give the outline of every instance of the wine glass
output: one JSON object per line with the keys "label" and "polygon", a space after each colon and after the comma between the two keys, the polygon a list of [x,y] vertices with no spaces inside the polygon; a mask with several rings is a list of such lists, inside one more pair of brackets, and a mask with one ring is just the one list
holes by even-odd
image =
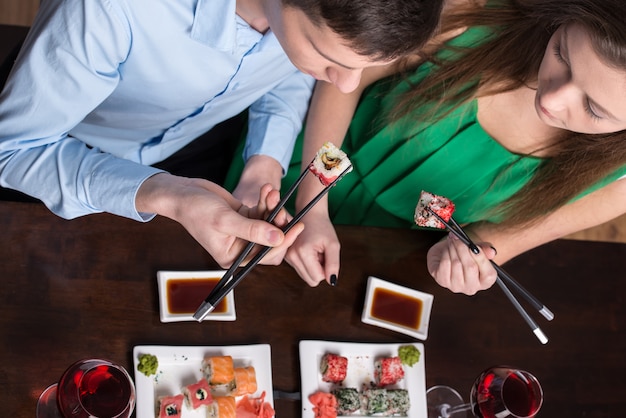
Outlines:
{"label": "wine glass", "polygon": [[37,406],[37,418],[129,418],[135,407],[135,390],[133,382],[127,371],[121,366],[102,359],[84,359],[72,364],[63,374],[58,383],[50,386],[41,394]]}
{"label": "wine glass", "polygon": [[537,379],[530,373],[516,368],[505,366],[493,366],[482,372],[475,381],[470,394],[470,403],[464,403],[462,398],[456,390],[446,386],[434,386],[427,391],[428,418],[467,417],[470,410],[474,417],[485,418],[530,418],[535,416],[541,407],[543,400],[543,391]]}

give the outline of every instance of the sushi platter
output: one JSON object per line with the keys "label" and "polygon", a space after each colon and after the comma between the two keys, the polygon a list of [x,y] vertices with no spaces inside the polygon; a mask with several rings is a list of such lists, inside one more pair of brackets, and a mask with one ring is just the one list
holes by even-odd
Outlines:
{"label": "sushi platter", "polygon": [[[388,388],[407,392],[410,403],[407,413],[402,415],[412,418],[422,418],[427,416],[426,399],[424,345],[420,343],[377,344],[359,343],[350,343],[326,341],[305,340],[300,342],[299,350],[300,358],[302,405],[302,418],[314,418],[313,404],[308,400],[309,396],[319,392],[329,392],[339,388],[355,388],[360,391],[364,387],[370,388],[377,379],[375,370],[377,361],[381,359],[397,356],[398,350],[401,346],[413,345],[421,353],[419,361],[411,366],[403,366],[404,376]],[[330,353],[346,358],[348,363],[346,376],[340,384],[326,381],[320,369],[320,365],[324,357]],[[358,417],[372,416],[360,411],[356,411],[343,416]],[[373,416],[382,416],[381,413]]]}
{"label": "sushi platter", "polygon": [[[135,346],[133,352],[136,393],[136,418],[154,418],[158,416],[159,398],[179,394],[184,387],[201,379],[203,375],[203,359],[213,356],[232,356],[234,367],[254,367],[258,386],[257,392],[253,395],[258,396],[265,392],[264,401],[273,406],[273,392],[271,368],[271,352],[269,344],[257,344],[255,345],[221,346],[161,346],[151,345]],[[158,360],[158,367],[155,374],[147,376],[137,370],[140,356],[146,354],[156,356]],[[186,407],[182,415],[187,418],[206,418],[206,412],[202,409],[192,410]]]}

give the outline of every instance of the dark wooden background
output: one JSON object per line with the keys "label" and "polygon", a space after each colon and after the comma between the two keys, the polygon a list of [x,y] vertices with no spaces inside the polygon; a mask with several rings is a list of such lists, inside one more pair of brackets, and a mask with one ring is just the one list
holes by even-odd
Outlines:
{"label": "dark wooden background", "polygon": [[[235,290],[237,320],[233,322],[190,322],[162,324],[159,319],[156,271],[161,270],[200,270],[218,267],[177,223],[160,217],[145,225],[110,215],[93,215],[66,222],[37,204],[0,202],[0,228],[3,232],[0,260],[4,277],[0,297],[0,334],[3,343],[0,349],[0,396],[5,417],[33,417],[38,394],[77,359],[92,356],[109,358],[132,369],[132,348],[137,345],[226,345],[264,343],[271,344],[274,388],[290,391],[300,390],[298,342],[305,339],[362,342],[395,342],[414,341],[405,335],[360,323],[367,277],[372,275],[435,295],[428,339],[425,343],[426,385],[449,384],[468,395],[473,380],[482,369],[495,364],[513,364],[536,374],[545,389],[545,403],[538,417],[622,417],[626,406],[626,382],[622,376],[626,368],[626,314],[624,310],[626,245],[563,240],[538,248],[504,266],[554,312],[557,318],[549,324],[535,312],[531,313],[551,340],[543,347],[497,287],[472,297],[457,295],[439,287],[428,275],[424,264],[426,249],[439,235],[427,232],[339,226],[343,260],[338,286],[307,287],[288,266],[258,267]],[[288,401],[276,401],[278,418],[300,416],[300,404]]]}

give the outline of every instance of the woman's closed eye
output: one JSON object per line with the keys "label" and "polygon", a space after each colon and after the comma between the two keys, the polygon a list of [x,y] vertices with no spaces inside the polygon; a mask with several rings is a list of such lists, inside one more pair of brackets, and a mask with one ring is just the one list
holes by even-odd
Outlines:
{"label": "woman's closed eye", "polygon": [[566,61],[562,55],[561,50],[561,46],[559,42],[555,42],[553,46],[553,48],[554,54],[559,62],[569,66],[568,62]]}
{"label": "woman's closed eye", "polygon": [[598,121],[604,118],[601,117],[603,116],[598,115],[593,109],[592,105],[587,97],[584,102],[584,107],[586,112],[594,121]]}

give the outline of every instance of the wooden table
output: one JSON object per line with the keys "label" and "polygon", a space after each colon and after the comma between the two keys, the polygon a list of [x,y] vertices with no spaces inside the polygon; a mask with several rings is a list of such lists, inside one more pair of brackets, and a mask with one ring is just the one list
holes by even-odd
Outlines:
{"label": "wooden table", "polygon": [[[235,290],[237,321],[160,323],[156,277],[157,270],[200,270],[217,268],[216,264],[179,225],[162,217],[145,224],[109,215],[94,215],[68,221],[56,217],[40,204],[0,202],[2,288],[0,310],[0,395],[3,417],[33,417],[38,394],[49,384],[57,380],[68,365],[78,359],[91,356],[109,358],[132,370],[132,350],[135,345],[228,345],[266,343],[271,345],[274,388],[296,392],[300,386],[298,344],[303,339],[363,342],[411,342],[412,338],[360,322],[367,276],[372,275],[433,294],[435,298],[428,338],[425,342],[426,385],[450,384],[466,395],[476,375],[487,366],[502,363],[515,365],[534,373],[542,383],[546,398],[539,417],[623,417],[626,410],[626,358],[625,307],[626,245],[559,240],[524,255],[507,264],[505,268],[554,311],[556,318],[551,324],[531,312],[551,341],[543,347],[497,287],[473,297],[456,295],[436,285],[425,269],[426,249],[439,235],[431,232],[352,227],[337,228],[342,245],[342,269],[337,287],[307,287],[288,266],[258,266]],[[300,416],[299,402],[278,400],[275,407],[279,418]]]}

